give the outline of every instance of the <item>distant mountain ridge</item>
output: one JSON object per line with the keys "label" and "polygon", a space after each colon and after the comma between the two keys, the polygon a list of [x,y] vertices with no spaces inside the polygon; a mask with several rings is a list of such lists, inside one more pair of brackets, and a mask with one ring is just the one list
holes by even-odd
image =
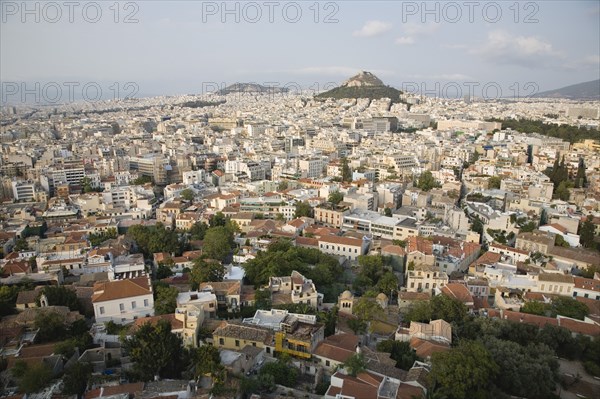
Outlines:
{"label": "distant mountain ridge", "polygon": [[216,92],[216,94],[221,95],[226,95],[232,93],[287,93],[290,89],[283,87],[269,87],[254,83],[236,83],[226,87]]}
{"label": "distant mountain ridge", "polygon": [[576,84],[553,90],[546,91],[534,94],[532,97],[537,98],[557,98],[589,100],[596,100],[600,99],[600,79],[592,81],[584,82]]}
{"label": "distant mountain ridge", "polygon": [[356,99],[361,98],[367,98],[371,100],[385,98],[390,98],[393,103],[404,102],[400,99],[401,91],[386,85],[380,79],[370,72],[362,71],[356,75],[343,82],[340,86],[325,92],[316,95],[315,98],[320,99],[325,99],[330,98],[337,99],[352,98]]}

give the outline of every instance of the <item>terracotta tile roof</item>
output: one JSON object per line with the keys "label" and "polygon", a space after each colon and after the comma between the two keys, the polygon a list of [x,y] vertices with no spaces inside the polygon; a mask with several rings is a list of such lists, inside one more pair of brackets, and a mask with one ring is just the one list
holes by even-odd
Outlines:
{"label": "terracotta tile roof", "polygon": [[573,276],[559,273],[540,273],[538,277],[540,281],[558,282],[567,283],[573,283]]}
{"label": "terracotta tile roof", "polygon": [[315,238],[305,237],[298,236],[297,238],[296,236],[296,245],[299,246],[305,246],[318,247],[319,240]]}
{"label": "terracotta tile roof", "polygon": [[241,285],[240,281],[224,281],[222,282],[204,282],[199,285],[199,290],[203,290],[210,286],[214,292],[224,292],[228,295],[239,295],[241,291]]}
{"label": "terracotta tile roof", "polygon": [[600,280],[591,279],[579,277],[574,277],[574,281],[575,287],[581,289],[585,289],[597,292],[600,292]]}
{"label": "terracotta tile roof", "polygon": [[298,228],[302,227],[305,223],[302,219],[295,219],[291,221],[287,224],[293,227]]}
{"label": "terracotta tile roof", "polygon": [[153,325],[158,323],[160,320],[164,320],[168,321],[171,325],[171,330],[179,330],[183,328],[183,321],[176,319],[175,314],[164,314],[162,315],[154,316],[150,317],[146,317],[140,318],[134,321],[132,334],[134,332],[144,324],[149,323]]}
{"label": "terracotta tile roof", "polygon": [[509,252],[520,253],[518,254],[528,255],[529,253],[528,251],[519,249],[496,243],[493,243],[491,246],[499,249],[503,251]]}
{"label": "terracotta tile roof", "polygon": [[265,327],[256,326],[233,322],[225,322],[214,331],[214,336],[217,336],[233,338],[257,342],[270,343],[273,335],[271,330]]}
{"label": "terracotta tile roof", "polygon": [[381,248],[382,254],[388,254],[400,256],[405,256],[406,252],[404,248],[400,246],[396,245],[387,245]]}
{"label": "terracotta tile roof", "polygon": [[562,317],[558,319],[560,326],[568,329],[573,332],[584,335],[595,337],[600,335],[600,326],[596,324],[592,323],[588,323],[580,321]]}
{"label": "terracotta tile roof", "polygon": [[31,272],[28,261],[24,260],[22,261],[18,261],[12,260],[4,265],[3,270],[3,275],[24,274]]}
{"label": "terracotta tile roof", "polygon": [[337,334],[328,337],[317,346],[314,353],[315,355],[330,359],[339,362],[343,362],[356,353],[356,347],[358,344],[358,336],[351,334]]}
{"label": "terracotta tile roof", "polygon": [[417,356],[422,358],[426,358],[430,357],[433,353],[451,350],[449,346],[434,342],[421,339],[417,337],[413,337],[410,341],[410,345],[412,349],[416,351]]}
{"label": "terracotta tile roof", "polygon": [[433,245],[432,241],[424,239],[423,237],[413,236],[408,238],[407,249],[407,253],[415,252],[419,252],[430,255],[433,254]]}
{"label": "terracotta tile roof", "polygon": [[92,399],[111,396],[121,394],[125,394],[134,395],[142,392],[144,388],[144,384],[142,381],[138,383],[132,383],[113,386],[107,386],[99,388],[86,392],[83,399]]}
{"label": "terracotta tile roof", "polygon": [[557,230],[564,234],[565,234],[569,231],[566,228],[561,225],[556,223],[553,223],[548,226],[552,227]]}
{"label": "terracotta tile roof", "polygon": [[322,236],[324,237],[319,238],[319,242],[322,242],[330,244],[334,244],[352,246],[357,246],[361,247],[363,242],[361,239],[347,237],[331,236]]}
{"label": "terracotta tile roof", "polygon": [[501,257],[500,253],[496,253],[488,251],[489,252],[486,252],[476,260],[473,262],[472,266],[477,266],[482,264],[486,265],[491,264],[493,264],[500,261]]}
{"label": "terracotta tile roof", "polygon": [[450,283],[443,287],[442,288],[442,293],[451,298],[456,299],[461,302],[467,305],[475,303],[474,302],[473,298],[466,286],[460,284],[454,283]]}
{"label": "terracotta tile roof", "polygon": [[95,303],[112,300],[145,295],[152,293],[148,278],[146,277],[138,277],[138,278],[97,283],[94,286],[94,294],[92,297],[92,302]]}

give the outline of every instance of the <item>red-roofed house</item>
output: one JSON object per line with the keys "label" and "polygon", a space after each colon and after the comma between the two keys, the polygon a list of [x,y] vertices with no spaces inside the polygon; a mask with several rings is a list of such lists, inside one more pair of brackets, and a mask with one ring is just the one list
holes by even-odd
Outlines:
{"label": "red-roofed house", "polygon": [[146,317],[154,315],[154,303],[151,283],[148,277],[137,277],[139,278],[101,282],[95,284],[92,299],[96,321],[100,323],[111,321],[121,324],[129,323],[140,317]]}

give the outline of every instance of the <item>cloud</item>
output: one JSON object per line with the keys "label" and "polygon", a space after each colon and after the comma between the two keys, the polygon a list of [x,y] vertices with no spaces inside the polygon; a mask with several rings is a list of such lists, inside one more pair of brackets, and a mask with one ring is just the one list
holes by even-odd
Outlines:
{"label": "cloud", "polygon": [[295,74],[300,75],[310,75],[333,76],[338,76],[347,77],[354,76],[362,70],[366,70],[372,72],[373,74],[385,76],[393,75],[395,73],[389,70],[375,69],[371,69],[367,67],[335,66],[325,66],[321,67],[308,67],[296,69],[281,71],[278,72]]}
{"label": "cloud", "polygon": [[398,37],[395,41],[396,44],[401,45],[410,45],[414,44],[414,38],[411,36],[400,36],[402,37]]}
{"label": "cloud", "polygon": [[501,64],[510,64],[525,67],[536,67],[549,66],[554,63],[558,59],[563,58],[562,53],[554,49],[551,43],[547,42],[540,38],[535,36],[516,36],[504,31],[497,30],[489,33],[486,41],[482,44],[470,51],[471,54],[477,55],[486,61]]}
{"label": "cloud", "polygon": [[413,79],[429,80],[436,81],[446,81],[450,82],[459,81],[472,81],[477,80],[469,75],[458,73],[451,73],[449,74],[422,75],[422,74],[409,75],[406,77]]}
{"label": "cloud", "polygon": [[398,45],[411,45],[415,43],[418,38],[423,38],[432,36],[439,28],[439,24],[420,24],[408,23],[403,25],[403,29],[404,35],[397,38],[394,42]]}
{"label": "cloud", "polygon": [[392,28],[391,24],[387,22],[376,20],[371,20],[366,22],[364,26],[359,30],[353,32],[353,37],[374,37],[382,34],[388,31]]}
{"label": "cloud", "polygon": [[403,25],[403,30],[406,34],[416,36],[430,36],[434,34],[439,28],[440,24],[427,23],[421,24],[411,23],[407,23]]}
{"label": "cloud", "polygon": [[600,69],[600,54],[594,55],[588,55],[579,59],[572,60],[563,65],[563,68],[570,71],[577,70],[596,70]]}

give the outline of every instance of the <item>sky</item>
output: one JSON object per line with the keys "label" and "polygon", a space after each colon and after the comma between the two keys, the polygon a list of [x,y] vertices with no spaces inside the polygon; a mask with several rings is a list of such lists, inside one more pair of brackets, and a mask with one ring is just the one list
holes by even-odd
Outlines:
{"label": "sky", "polygon": [[486,91],[490,96],[500,90],[503,97],[524,95],[600,78],[600,1],[541,1],[535,2],[491,1],[424,2],[418,1],[284,1],[231,2],[215,1],[82,1],[28,2],[0,0],[0,79],[5,90],[15,82],[46,85],[50,82],[66,89],[70,83],[76,92],[90,85],[124,96],[129,91],[138,96],[203,93],[237,82],[254,82],[273,86],[300,87],[318,91],[338,84],[361,70],[371,71],[390,86],[442,96],[448,88],[478,95]]}

